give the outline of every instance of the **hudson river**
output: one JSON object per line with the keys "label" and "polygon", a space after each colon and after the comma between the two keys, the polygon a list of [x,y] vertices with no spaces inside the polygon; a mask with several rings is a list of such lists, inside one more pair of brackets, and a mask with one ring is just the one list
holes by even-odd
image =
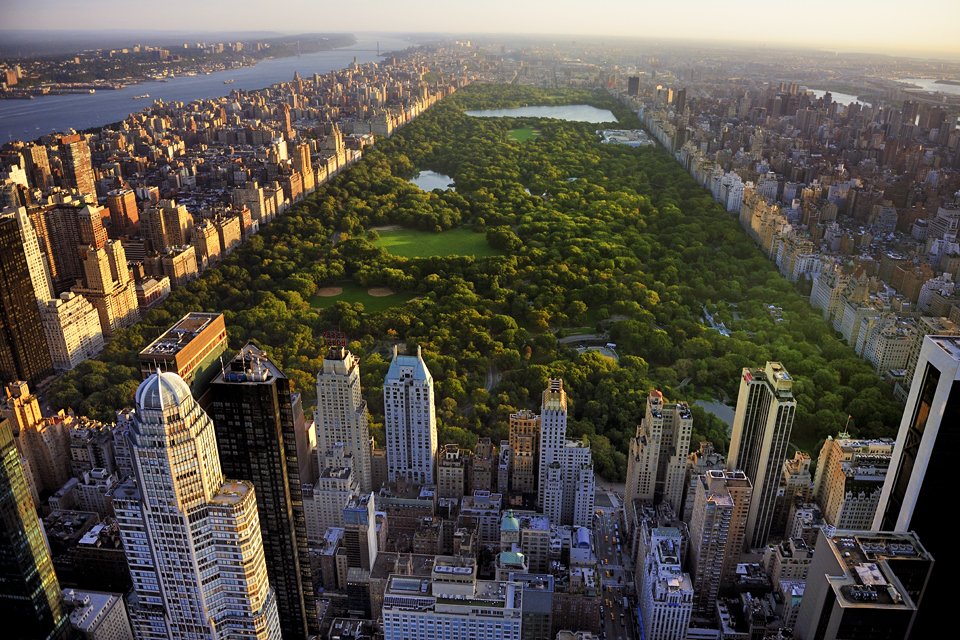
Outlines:
{"label": "hudson river", "polygon": [[[414,43],[391,36],[364,35],[357,36],[357,42],[349,47],[291,57],[265,60],[254,66],[194,76],[177,77],[166,82],[147,81],[118,90],[99,90],[94,94],[44,96],[29,100],[0,100],[0,144],[14,139],[31,140],[43,135],[73,128],[79,130],[120,121],[129,114],[147,107],[156,99],[188,102],[196,99],[223,96],[235,89],[253,90],[263,88],[278,82],[292,80],[295,71],[305,78],[348,67],[355,59],[360,63],[377,61],[377,42],[382,52],[402,50]],[[149,94],[149,99],[133,100],[134,96]],[[226,86],[223,80],[234,80]]]}

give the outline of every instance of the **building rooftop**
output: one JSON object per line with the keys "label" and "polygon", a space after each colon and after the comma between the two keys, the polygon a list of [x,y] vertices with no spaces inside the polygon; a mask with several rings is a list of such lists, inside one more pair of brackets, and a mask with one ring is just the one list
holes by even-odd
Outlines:
{"label": "building rooftop", "polygon": [[187,314],[169,329],[140,352],[140,358],[160,358],[169,359],[173,357],[215,321],[219,318],[222,324],[222,314],[210,313],[192,312]]}
{"label": "building rooftop", "polygon": [[828,537],[828,548],[845,571],[843,575],[826,577],[833,588],[840,606],[852,608],[867,606],[874,608],[916,608],[915,604],[891,567],[890,563],[910,560],[932,562],[931,558],[914,534],[861,531],[839,531]]}
{"label": "building rooftop", "polygon": [[253,485],[247,481],[237,480],[229,480],[225,480],[220,490],[212,499],[212,504],[228,505],[232,506],[240,503],[249,492],[253,490]]}

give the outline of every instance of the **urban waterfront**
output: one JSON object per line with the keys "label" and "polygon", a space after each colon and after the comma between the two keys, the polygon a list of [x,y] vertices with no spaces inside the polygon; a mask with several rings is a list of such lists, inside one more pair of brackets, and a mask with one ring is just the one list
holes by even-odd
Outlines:
{"label": "urban waterfront", "polygon": [[[29,140],[54,132],[62,132],[71,128],[81,130],[120,121],[130,113],[138,111],[160,99],[167,101],[188,101],[225,95],[234,90],[254,90],[293,78],[294,72],[306,77],[347,67],[355,60],[359,63],[376,62],[378,44],[381,53],[405,49],[415,43],[397,36],[362,35],[349,48],[318,52],[301,56],[265,60],[254,66],[201,75],[177,77],[166,82],[150,81],[115,90],[102,90],[92,94],[75,94],[40,97],[32,100],[0,100],[0,142],[20,139]],[[133,97],[149,94],[149,98],[137,100]]]}

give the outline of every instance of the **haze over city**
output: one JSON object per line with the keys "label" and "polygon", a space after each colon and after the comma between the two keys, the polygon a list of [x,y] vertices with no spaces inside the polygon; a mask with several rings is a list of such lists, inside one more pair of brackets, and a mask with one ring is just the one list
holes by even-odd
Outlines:
{"label": "haze over city", "polygon": [[411,0],[400,3],[389,0],[362,0],[346,3],[330,0],[285,0],[279,12],[267,11],[261,2],[229,0],[168,0],[161,10],[150,0],[94,0],[86,3],[69,0],[2,0],[3,29],[108,30],[166,30],[178,33],[215,30],[222,31],[368,31],[466,34],[561,34],[746,44],[775,48],[799,46],[831,50],[958,57],[960,49],[955,26],[960,19],[960,5],[954,0],[919,0],[905,4],[900,0],[850,1],[810,0],[799,5],[751,0],[665,2],[648,0],[501,0],[436,2],[432,0]]}

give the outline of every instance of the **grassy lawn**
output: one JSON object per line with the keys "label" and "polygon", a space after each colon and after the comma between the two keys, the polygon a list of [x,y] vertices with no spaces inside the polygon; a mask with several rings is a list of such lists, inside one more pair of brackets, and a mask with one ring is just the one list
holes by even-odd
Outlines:
{"label": "grassy lawn", "polygon": [[522,143],[539,136],[540,134],[539,130],[533,128],[528,126],[518,128],[508,131],[508,138],[511,140]]}
{"label": "grassy lawn", "polygon": [[385,296],[370,296],[367,289],[353,282],[342,282],[334,285],[343,289],[341,294],[333,296],[314,296],[309,300],[312,307],[324,309],[332,306],[338,301],[363,304],[366,312],[371,313],[377,313],[406,302],[415,296],[410,292],[400,292]]}
{"label": "grassy lawn", "polygon": [[474,232],[468,229],[454,229],[440,233],[436,233],[402,228],[378,231],[379,236],[376,245],[395,255],[410,258],[456,255],[467,255],[477,257],[484,257],[500,255],[499,251],[489,245],[486,240],[485,234]]}

